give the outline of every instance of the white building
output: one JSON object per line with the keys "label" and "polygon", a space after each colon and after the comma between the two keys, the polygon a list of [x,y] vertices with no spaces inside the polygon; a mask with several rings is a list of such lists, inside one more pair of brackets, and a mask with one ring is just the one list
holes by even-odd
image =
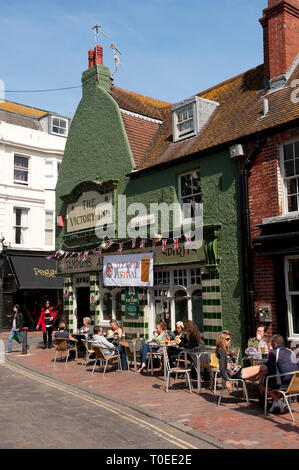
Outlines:
{"label": "white building", "polygon": [[[7,101],[0,101],[0,110],[0,232],[4,248],[2,258],[4,271],[1,277],[3,281],[3,303],[0,297],[0,328],[10,326],[5,318],[13,303],[20,303],[24,309],[29,311],[27,321],[36,306],[39,310],[42,299],[46,296],[50,298],[54,304],[58,301],[58,279],[53,275],[54,263],[46,259],[47,254],[55,249],[55,188],[59,170],[63,155],[70,122],[70,118],[46,111]],[[51,292],[44,291],[51,288]]]}

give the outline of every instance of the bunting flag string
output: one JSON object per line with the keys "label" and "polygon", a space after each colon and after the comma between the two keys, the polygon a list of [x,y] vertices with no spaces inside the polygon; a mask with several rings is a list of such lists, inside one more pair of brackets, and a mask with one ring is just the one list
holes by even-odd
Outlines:
{"label": "bunting flag string", "polygon": [[[142,249],[146,248],[146,241],[152,241],[152,248],[155,249],[158,243],[162,242],[162,251],[165,252],[167,248],[167,243],[171,240],[173,249],[176,250],[179,248],[179,237],[168,239],[166,238],[162,239],[161,235],[158,235],[153,238],[141,238],[140,241],[139,246],[137,247],[137,237],[131,239],[123,242],[116,242],[112,240],[107,241],[103,240],[100,245],[96,248],[90,250],[86,250],[78,252],[74,251],[73,252],[58,250],[45,258],[49,260],[53,258],[60,259],[64,260],[72,258],[73,256],[77,256],[77,260],[86,262],[90,253],[94,255],[97,258],[103,255],[103,250],[107,250],[113,245],[118,245],[117,251],[122,254],[125,247],[129,248],[136,248],[136,247]],[[191,233],[190,232],[183,234],[185,241],[185,246],[188,247],[191,243]],[[128,244],[132,245],[129,247]]]}

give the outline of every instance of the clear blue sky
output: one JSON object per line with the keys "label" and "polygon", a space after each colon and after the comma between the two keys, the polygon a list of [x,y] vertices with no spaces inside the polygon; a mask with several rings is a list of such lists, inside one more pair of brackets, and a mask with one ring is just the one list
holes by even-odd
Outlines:
{"label": "clear blue sky", "polygon": [[[87,0],[83,1],[71,0],[12,0],[8,2],[1,2],[1,17],[0,40],[1,45],[0,80],[4,81],[6,90],[29,90],[59,88],[80,85],[82,72],[88,67],[88,50],[94,47],[93,25],[98,23],[108,38],[98,34],[97,43],[104,47],[104,64],[114,71],[113,53],[110,44],[114,42],[121,52],[120,59],[123,67],[119,67],[114,80],[115,85],[142,94],[174,103],[258,65],[263,62],[262,28],[258,21],[268,0]],[[66,115],[74,113],[81,97],[81,88],[72,90],[37,93],[5,93],[5,99]]]}

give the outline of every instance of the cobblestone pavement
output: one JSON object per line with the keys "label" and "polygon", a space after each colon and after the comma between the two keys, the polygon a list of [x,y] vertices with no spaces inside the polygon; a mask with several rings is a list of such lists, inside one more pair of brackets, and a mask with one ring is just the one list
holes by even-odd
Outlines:
{"label": "cobblestone pavement", "polygon": [[[175,423],[181,426],[186,430],[196,430],[231,447],[246,449],[299,449],[298,423],[299,419],[299,403],[292,404],[296,425],[292,424],[290,414],[276,415],[269,414],[265,417],[257,401],[256,392],[252,386],[249,387],[250,407],[241,399],[241,394],[236,392],[232,395],[225,394],[220,407],[217,406],[217,397],[207,388],[203,387],[201,395],[197,393],[196,382],[193,382],[194,389],[192,394],[185,388],[185,380],[177,380],[174,388],[165,393],[165,383],[162,375],[142,375],[129,371],[108,371],[104,378],[98,367],[93,375],[91,361],[86,368],[82,366],[83,360],[71,361],[67,364],[59,361],[54,365],[55,350],[41,349],[40,345],[41,335],[37,336],[33,332],[29,337],[29,341],[32,345],[28,355],[21,355],[21,347],[15,343],[15,351],[8,357],[7,361],[14,361],[47,376],[56,378],[64,382],[79,386],[88,391],[93,391],[115,403],[125,404],[133,409],[138,409],[151,416],[158,417],[161,421]],[[1,334],[0,338],[5,338],[5,334]]]}

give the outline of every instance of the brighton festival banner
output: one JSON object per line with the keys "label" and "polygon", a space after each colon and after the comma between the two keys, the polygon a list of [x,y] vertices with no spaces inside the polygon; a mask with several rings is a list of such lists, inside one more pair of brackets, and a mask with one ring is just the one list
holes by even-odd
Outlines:
{"label": "brighton festival banner", "polygon": [[117,286],[121,287],[126,286],[140,286],[142,287],[153,286],[153,253],[141,253],[136,254],[104,256],[103,276],[104,286]]}

